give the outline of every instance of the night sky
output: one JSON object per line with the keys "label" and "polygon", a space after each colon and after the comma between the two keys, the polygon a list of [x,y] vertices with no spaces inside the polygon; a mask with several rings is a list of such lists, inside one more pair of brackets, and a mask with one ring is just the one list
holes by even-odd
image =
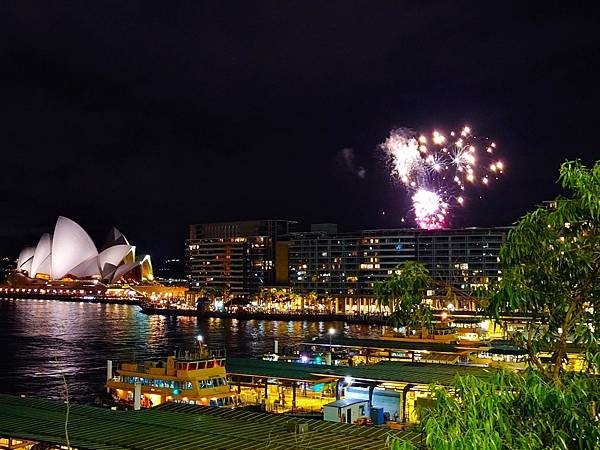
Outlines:
{"label": "night sky", "polygon": [[181,255],[188,223],[261,218],[287,218],[304,222],[337,222],[345,229],[408,226],[410,214],[406,193],[388,179],[376,149],[394,126],[421,130],[459,128],[467,122],[478,134],[494,137],[508,167],[504,178],[480,198],[476,190],[453,218],[453,226],[508,225],[537,204],[558,194],[557,171],[561,161],[580,157],[587,165],[600,158],[597,140],[600,97],[600,37],[597,12],[554,2],[469,2],[266,2],[73,2],[20,0],[0,6],[0,203],[0,253],[14,255],[22,245],[36,242],[40,232],[51,231],[58,214],[68,216],[83,225],[99,242],[114,224],[141,250],[158,258]]}

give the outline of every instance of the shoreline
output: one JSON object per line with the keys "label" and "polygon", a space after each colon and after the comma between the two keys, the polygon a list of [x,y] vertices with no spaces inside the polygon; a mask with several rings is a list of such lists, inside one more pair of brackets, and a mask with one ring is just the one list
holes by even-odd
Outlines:
{"label": "shoreline", "polygon": [[70,296],[47,294],[41,294],[38,293],[34,294],[4,295],[0,295],[0,301],[7,300],[50,300],[54,301],[77,302],[91,303],[110,304],[123,304],[141,306],[141,301],[137,299],[123,299],[107,297],[96,297],[90,298],[86,296]]}
{"label": "shoreline", "polygon": [[248,311],[236,312],[226,312],[195,310],[185,310],[173,308],[151,308],[142,306],[141,310],[144,314],[151,315],[177,316],[200,317],[229,319],[248,320],[300,321],[321,322],[342,322],[359,324],[380,325],[380,326],[387,325],[388,320],[388,316],[381,316],[330,314],[287,313],[247,312]]}
{"label": "shoreline", "polygon": [[[249,311],[241,311],[233,312],[170,308],[161,308],[148,306],[140,299],[127,299],[110,297],[70,296],[52,294],[26,293],[21,293],[17,295],[0,294],[0,300],[45,300],[87,303],[131,305],[140,307],[143,314],[150,315],[161,315],[169,317],[179,316],[187,317],[233,319],[242,320],[260,320],[312,322],[343,322],[347,323],[385,326],[389,326],[389,316],[374,314],[344,314],[326,313],[322,314]],[[477,323],[484,318],[477,311],[452,311],[455,320],[463,321],[463,323]],[[513,322],[529,318],[525,315],[517,314],[503,315],[502,320]],[[434,316],[442,316],[445,311],[441,310],[434,310]],[[434,318],[434,323],[439,320]]]}
{"label": "shoreline", "polygon": [[379,325],[387,325],[387,316],[377,316],[330,314],[284,313],[250,312],[245,311],[237,312],[226,312],[195,310],[187,310],[172,308],[154,308],[142,306],[142,301],[138,299],[122,299],[102,297],[87,298],[86,296],[75,296],[31,294],[26,293],[18,295],[0,295],[0,301],[9,300],[46,300],[78,303],[117,304],[139,306],[141,312],[147,315],[160,315],[172,317],[179,316],[205,318],[215,318],[245,320],[301,321],[320,322],[342,322],[360,324]]}

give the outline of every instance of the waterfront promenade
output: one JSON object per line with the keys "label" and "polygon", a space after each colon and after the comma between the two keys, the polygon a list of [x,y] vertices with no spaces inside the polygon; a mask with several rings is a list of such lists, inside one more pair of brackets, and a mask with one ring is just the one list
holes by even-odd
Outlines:
{"label": "waterfront promenade", "polygon": [[388,322],[388,316],[377,314],[338,314],[322,313],[300,312],[270,312],[241,310],[233,311],[220,311],[168,308],[157,308],[142,306],[142,312],[150,315],[155,314],[169,316],[187,316],[228,319],[251,320],[302,321],[323,322],[342,322],[360,324],[386,325]]}
{"label": "waterfront promenade", "polygon": [[[251,310],[240,308],[233,310],[221,310],[163,307],[159,307],[148,304],[141,297],[129,297],[73,296],[50,294],[29,293],[7,294],[0,292],[0,301],[17,299],[21,300],[51,300],[67,302],[79,302],[107,304],[121,304],[138,306],[145,315],[159,315],[169,317],[191,317],[248,320],[298,321],[319,322],[342,322],[353,324],[379,325],[383,326],[390,325],[388,315],[376,312],[347,314],[339,313],[304,311],[271,311]],[[451,312],[454,320],[466,323],[478,323],[483,319],[478,311],[456,310]],[[504,314],[501,319],[510,322],[516,322],[528,319],[521,314]],[[444,310],[433,310],[434,322],[442,321],[444,316],[449,313]]]}
{"label": "waterfront promenade", "polygon": [[143,313],[150,315],[197,317],[245,320],[307,321],[316,322],[342,322],[359,324],[387,325],[388,316],[379,314],[337,314],[302,312],[270,312],[241,310],[235,311],[220,311],[172,308],[159,308],[144,306],[142,301],[137,298],[102,297],[94,296],[73,296],[32,293],[20,293],[7,295],[0,294],[0,300],[48,300],[65,302],[133,305],[141,307]]}
{"label": "waterfront promenade", "polygon": [[110,304],[141,305],[141,300],[137,298],[105,297],[80,295],[64,295],[48,294],[30,293],[8,294],[0,293],[0,301],[5,300],[50,300],[68,302],[82,302],[95,303]]}

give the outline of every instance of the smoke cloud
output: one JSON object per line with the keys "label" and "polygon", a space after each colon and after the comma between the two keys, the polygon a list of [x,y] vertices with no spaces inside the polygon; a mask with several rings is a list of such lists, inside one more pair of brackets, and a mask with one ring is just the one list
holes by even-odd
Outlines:
{"label": "smoke cloud", "polygon": [[355,160],[355,156],[353,148],[342,148],[338,153],[338,160],[346,171],[362,179],[366,178],[366,169],[362,166],[356,165]]}

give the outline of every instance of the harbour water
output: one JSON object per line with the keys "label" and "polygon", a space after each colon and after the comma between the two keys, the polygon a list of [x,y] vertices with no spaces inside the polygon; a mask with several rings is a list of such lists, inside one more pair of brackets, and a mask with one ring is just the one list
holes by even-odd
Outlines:
{"label": "harbour water", "polygon": [[82,403],[91,403],[102,390],[106,374],[106,359],[117,361],[165,356],[177,348],[188,348],[194,345],[196,336],[202,333],[208,345],[224,345],[231,356],[258,356],[272,351],[274,339],[278,340],[281,348],[318,336],[323,336],[331,326],[348,337],[375,337],[381,334],[381,327],[373,325],[350,325],[339,322],[319,322],[218,319],[214,318],[170,317],[143,314],[138,306],[108,304],[63,302],[54,300],[26,300],[0,299],[0,393],[59,399],[63,396],[64,377],[68,386],[70,399]]}

